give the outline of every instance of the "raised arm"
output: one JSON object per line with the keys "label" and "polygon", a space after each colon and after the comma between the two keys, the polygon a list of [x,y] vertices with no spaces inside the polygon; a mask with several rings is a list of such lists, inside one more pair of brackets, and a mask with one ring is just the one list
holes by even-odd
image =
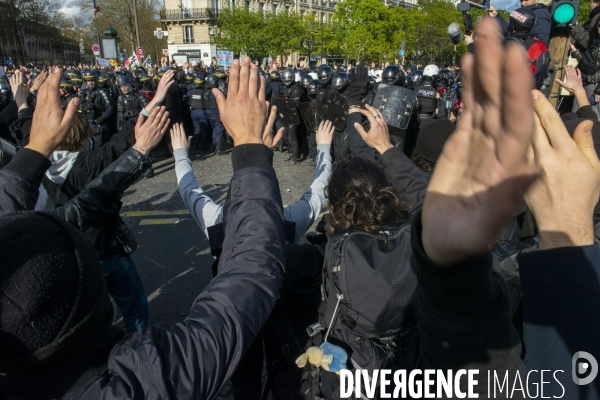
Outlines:
{"label": "raised arm", "polygon": [[[112,351],[114,356],[109,362],[109,369],[115,372],[137,370],[142,366],[147,370],[153,370],[166,377],[165,381],[156,381],[144,390],[157,390],[166,397],[210,399],[215,397],[223,385],[232,375],[240,360],[273,309],[282,284],[284,264],[284,238],[283,213],[277,180],[272,165],[272,152],[261,143],[265,119],[264,80],[259,81],[258,72],[248,56],[241,63],[236,59],[231,70],[228,98],[214,90],[225,127],[234,139],[235,147],[232,152],[234,175],[231,182],[228,212],[224,218],[225,240],[217,275],[195,301],[185,321],[165,331],[150,327],[128,339],[135,344],[123,342]],[[144,385],[149,382],[135,382]]]}

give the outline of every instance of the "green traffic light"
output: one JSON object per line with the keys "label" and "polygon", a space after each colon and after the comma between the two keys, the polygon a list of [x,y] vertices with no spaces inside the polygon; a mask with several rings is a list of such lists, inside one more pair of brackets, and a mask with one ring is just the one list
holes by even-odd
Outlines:
{"label": "green traffic light", "polygon": [[559,24],[564,24],[568,23],[572,20],[575,15],[575,9],[572,4],[568,3],[563,3],[558,5],[554,11],[553,16],[554,21]]}

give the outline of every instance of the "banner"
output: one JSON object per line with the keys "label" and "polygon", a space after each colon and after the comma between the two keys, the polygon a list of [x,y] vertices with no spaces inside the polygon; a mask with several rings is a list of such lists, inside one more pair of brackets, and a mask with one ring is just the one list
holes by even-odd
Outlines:
{"label": "banner", "polygon": [[142,66],[147,65],[151,66],[152,64],[152,60],[150,55],[148,55],[144,61],[142,65]]}
{"label": "banner", "polygon": [[219,50],[217,53],[217,64],[218,66],[231,67],[233,62],[234,53],[231,51],[225,51]]}
{"label": "banner", "polygon": [[111,66],[110,60],[104,58],[96,57],[96,60],[99,65],[104,68],[104,67],[108,67]]}
{"label": "banner", "polygon": [[138,59],[136,55],[137,54],[134,54],[126,60],[124,64],[127,66],[137,65],[138,63]]}

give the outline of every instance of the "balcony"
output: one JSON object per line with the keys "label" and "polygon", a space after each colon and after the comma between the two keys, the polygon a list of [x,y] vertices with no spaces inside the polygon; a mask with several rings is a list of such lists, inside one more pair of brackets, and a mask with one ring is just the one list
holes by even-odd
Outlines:
{"label": "balcony", "polygon": [[203,20],[215,20],[218,16],[222,9],[202,8],[192,8],[190,9],[164,10],[163,8],[160,12],[161,21],[180,21]]}

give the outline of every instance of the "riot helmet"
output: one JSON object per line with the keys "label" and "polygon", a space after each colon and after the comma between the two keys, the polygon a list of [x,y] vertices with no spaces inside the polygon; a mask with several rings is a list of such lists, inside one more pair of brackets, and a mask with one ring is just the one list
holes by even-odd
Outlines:
{"label": "riot helmet", "polygon": [[281,75],[281,79],[284,84],[284,85],[289,87],[295,83],[295,73],[293,69],[291,68],[286,68]]}
{"label": "riot helmet", "polygon": [[400,86],[404,86],[406,78],[404,72],[396,65],[391,65],[386,67],[382,73],[381,78],[382,83],[392,85]]}
{"label": "riot helmet", "polygon": [[313,73],[317,74],[318,73],[318,69],[315,67],[311,67],[309,71],[309,73]]}
{"label": "riot helmet", "polygon": [[271,75],[263,70],[261,70],[263,69],[259,70],[259,74],[264,77],[266,86],[270,85],[271,81]]}
{"label": "riot helmet", "polygon": [[211,74],[206,80],[206,88],[211,89],[217,87],[219,80],[220,80],[219,77],[215,76],[215,74]]}
{"label": "riot helmet", "polygon": [[314,98],[316,95],[317,91],[320,86],[320,82],[317,80],[312,80],[309,84],[307,88],[307,92],[309,96]]}
{"label": "riot helmet", "polygon": [[440,79],[444,84],[446,86],[452,86],[454,83],[454,73],[449,69],[446,68],[439,71],[439,75]]}
{"label": "riot helmet", "polygon": [[349,79],[347,73],[343,72],[339,72],[333,76],[331,86],[339,93],[343,93],[347,87],[349,83]]}
{"label": "riot helmet", "polygon": [[89,70],[90,71],[85,71],[82,76],[84,82],[92,82],[94,83],[94,87],[98,82],[98,74],[95,73],[95,71]]}
{"label": "riot helmet", "polygon": [[281,76],[279,72],[277,71],[272,71],[270,74],[272,81],[279,81],[281,80]]}
{"label": "riot helmet", "polygon": [[108,75],[103,74],[103,75],[98,76],[98,83],[100,87],[106,87],[110,79]]}
{"label": "riot helmet", "polygon": [[77,76],[70,79],[70,80],[76,88],[81,88],[83,84],[83,80],[81,77]]}
{"label": "riot helmet", "polygon": [[224,78],[225,77],[225,73],[223,69],[219,68],[212,74],[215,76],[220,79]]}
{"label": "riot helmet", "polygon": [[186,83],[193,83],[194,79],[195,79],[195,75],[190,73],[186,73],[185,78]]}
{"label": "riot helmet", "polygon": [[205,81],[204,77],[205,76],[198,74],[194,76],[194,78],[193,82],[196,88],[198,88],[204,85]]}
{"label": "riot helmet", "polygon": [[301,82],[302,86],[306,89],[308,89],[309,84],[311,83],[313,79],[312,78],[310,75],[304,75],[306,76],[302,77]]}
{"label": "riot helmet", "polygon": [[420,83],[422,79],[423,75],[423,70],[416,70],[410,74],[410,76],[413,85]]}
{"label": "riot helmet", "polygon": [[71,81],[64,79],[62,80],[61,80],[59,88],[65,93],[73,93],[75,92],[75,88],[74,84]]}
{"label": "riot helmet", "polygon": [[[124,95],[130,95],[133,93],[132,82],[132,78],[128,76],[124,75],[120,75],[122,76],[119,76],[117,82],[118,88],[120,93]],[[124,86],[125,86],[127,90],[126,94],[122,89],[123,85]]]}
{"label": "riot helmet", "polygon": [[423,71],[423,79],[430,78],[432,81],[434,77],[435,77],[439,75],[439,67],[433,64],[430,64],[425,67]]}
{"label": "riot helmet", "polygon": [[536,19],[535,13],[531,10],[527,8],[520,8],[511,12],[509,20],[508,29],[509,32],[516,31],[521,31],[530,32],[534,25],[535,25]]}
{"label": "riot helmet", "polygon": [[323,87],[327,86],[330,82],[333,76],[333,72],[331,68],[327,65],[322,65],[319,69],[317,73],[319,82],[320,82]]}
{"label": "riot helmet", "polygon": [[306,70],[302,69],[300,69],[297,71],[297,75],[298,74],[300,78],[299,81],[301,81],[303,77],[305,77],[307,74]]}

